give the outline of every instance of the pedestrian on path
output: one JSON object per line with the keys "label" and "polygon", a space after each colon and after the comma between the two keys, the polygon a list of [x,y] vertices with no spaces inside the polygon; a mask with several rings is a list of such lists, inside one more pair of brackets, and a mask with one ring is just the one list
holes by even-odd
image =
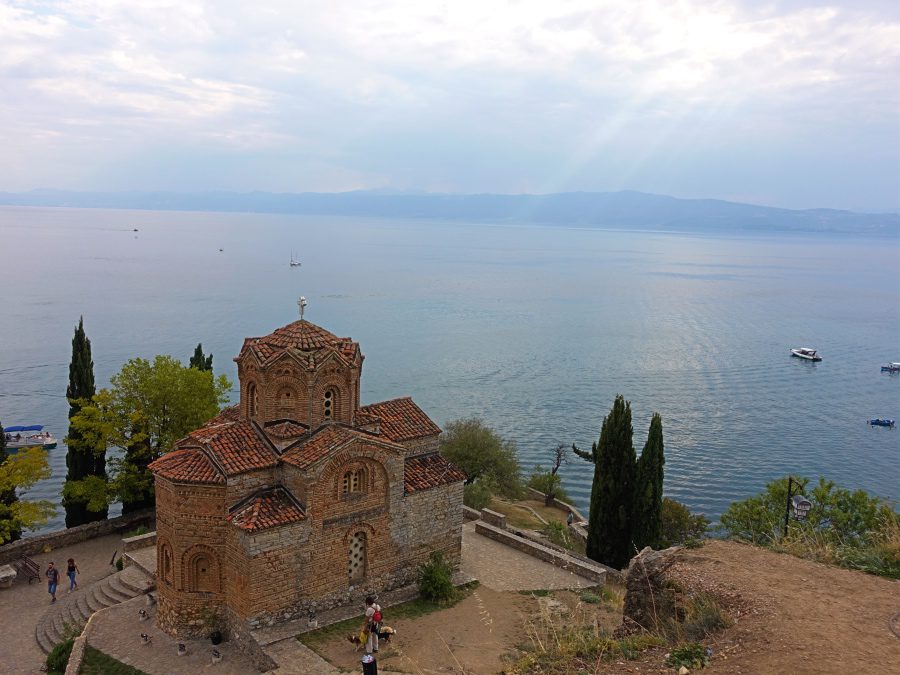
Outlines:
{"label": "pedestrian on path", "polygon": [[48,567],[46,573],[45,573],[48,580],[48,592],[52,597],[51,603],[56,603],[56,594],[59,578],[59,573],[52,561],[48,563]]}
{"label": "pedestrian on path", "polygon": [[69,592],[77,589],[78,585],[76,579],[76,575],[80,574],[80,570],[75,562],[73,558],[69,558],[67,562],[67,575],[70,581],[70,585]]}
{"label": "pedestrian on path", "polygon": [[365,647],[365,654],[377,653],[379,650],[379,642],[378,631],[380,627],[381,615],[381,609],[380,605],[376,604],[374,596],[368,596],[365,600],[366,605],[365,618],[363,630],[367,635]]}

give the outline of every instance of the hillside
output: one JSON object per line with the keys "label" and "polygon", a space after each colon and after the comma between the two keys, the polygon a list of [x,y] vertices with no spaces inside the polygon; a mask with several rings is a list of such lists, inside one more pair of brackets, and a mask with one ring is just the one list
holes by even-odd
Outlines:
{"label": "hillside", "polygon": [[830,209],[792,210],[710,199],[686,199],[629,191],[603,193],[579,192],[540,195],[466,194],[388,194],[366,191],[338,193],[239,193],[225,192],[203,193],[142,192],[101,193],[37,190],[23,193],[0,193],[0,205],[271,213],[334,216],[403,218],[495,223],[509,222],[624,229],[719,233],[734,232],[771,232],[836,233],[894,237],[900,235],[900,214],[866,214]]}

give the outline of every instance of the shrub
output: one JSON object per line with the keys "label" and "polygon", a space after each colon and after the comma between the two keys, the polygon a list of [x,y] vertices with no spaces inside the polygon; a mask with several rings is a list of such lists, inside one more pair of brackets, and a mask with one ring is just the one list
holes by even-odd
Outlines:
{"label": "shrub", "polygon": [[675,668],[686,667],[690,669],[698,669],[708,665],[709,661],[707,651],[701,644],[695,643],[688,643],[673,648],[665,663],[669,666]]}
{"label": "shrub", "polygon": [[571,535],[566,525],[558,521],[551,521],[542,527],[542,533],[553,543],[559,546],[572,550],[583,550],[581,546],[581,542]]}
{"label": "shrub", "polygon": [[52,674],[57,673],[61,674],[65,672],[74,642],[74,638],[70,638],[56,645],[47,656],[46,661],[47,672]]}
{"label": "shrub", "polygon": [[118,571],[119,571],[123,570],[124,566],[124,560],[121,556],[116,559],[115,564],[116,567]]}
{"label": "shrub", "polygon": [[443,553],[439,551],[432,551],[428,562],[421,566],[419,572],[419,588],[422,596],[434,602],[443,603],[451,601],[457,592],[452,582],[453,569],[444,559]]}
{"label": "shrub", "polygon": [[682,628],[684,635],[690,640],[698,640],[732,625],[732,621],[728,615],[720,606],[715,597],[707,593],[701,593],[692,597],[686,602],[684,622]]}
{"label": "shrub", "polygon": [[598,604],[601,600],[600,596],[590,592],[586,591],[581,593],[580,600],[585,603],[592,604]]}
{"label": "shrub", "polygon": [[482,421],[476,418],[450,421],[441,437],[441,454],[468,474],[467,484],[472,484],[484,478],[489,478],[499,494],[511,499],[518,499],[522,492],[520,472],[515,443],[502,438]]}
{"label": "shrub", "polygon": [[539,463],[535,467],[528,481],[527,486],[548,495],[552,494],[555,500],[569,503],[570,499],[562,484],[562,479],[559,473],[554,474],[549,470],[545,470]]}
{"label": "shrub", "polygon": [[489,479],[481,479],[470,484],[464,486],[463,502],[466,506],[480,511],[482,509],[488,506],[493,496],[493,485]]}
{"label": "shrub", "polygon": [[710,522],[703,514],[692,514],[685,505],[672,499],[665,497],[662,503],[660,540],[655,548],[662,549],[678,544],[693,545],[705,536]]}

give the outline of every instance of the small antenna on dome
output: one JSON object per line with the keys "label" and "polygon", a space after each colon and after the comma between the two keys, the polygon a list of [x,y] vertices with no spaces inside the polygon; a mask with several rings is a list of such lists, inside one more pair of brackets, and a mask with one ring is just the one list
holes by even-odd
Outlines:
{"label": "small antenna on dome", "polygon": [[303,320],[305,308],[307,307],[308,303],[304,296],[300,296],[297,303],[299,308],[301,320]]}

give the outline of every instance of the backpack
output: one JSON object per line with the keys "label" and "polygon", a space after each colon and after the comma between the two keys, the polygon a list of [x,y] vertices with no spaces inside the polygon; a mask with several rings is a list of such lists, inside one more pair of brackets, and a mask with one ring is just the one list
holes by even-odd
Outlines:
{"label": "backpack", "polygon": [[382,612],[379,605],[376,605],[376,608],[371,620],[374,625],[380,625],[382,621],[383,617]]}

